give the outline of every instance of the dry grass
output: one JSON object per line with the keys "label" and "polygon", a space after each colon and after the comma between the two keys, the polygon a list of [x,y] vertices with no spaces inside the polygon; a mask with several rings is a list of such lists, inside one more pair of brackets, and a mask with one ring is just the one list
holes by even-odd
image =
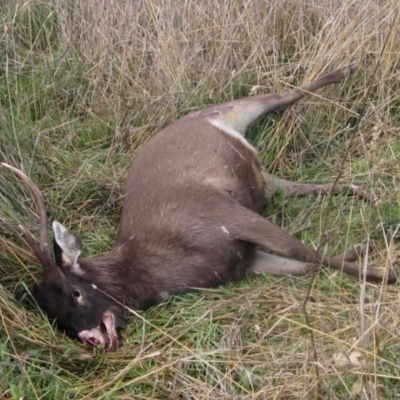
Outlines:
{"label": "dry grass", "polygon": [[[249,135],[270,170],[288,178],[329,182],[338,174],[347,147],[351,145],[341,181],[360,183],[381,200],[374,206],[341,196],[328,208],[327,200],[278,200],[267,206],[267,215],[292,232],[302,230],[299,236],[311,246],[326,245],[333,254],[368,237],[376,242],[375,262],[383,267],[396,267],[400,249],[390,229],[399,222],[400,148],[400,50],[398,18],[390,35],[389,31],[399,6],[396,0],[327,1],[201,0],[87,0],[0,0],[1,17],[0,44],[0,160],[23,168],[44,192],[50,216],[70,226],[84,239],[86,255],[104,252],[112,242],[118,221],[123,180],[133,155],[157,130],[194,108],[249,94],[256,85],[265,93],[304,83],[353,59],[360,63],[360,71],[342,85],[326,89],[289,110],[282,118],[268,118],[255,125]],[[93,353],[53,329],[42,315],[28,311],[14,299],[40,277],[40,268],[19,235],[19,222],[35,232],[38,217],[29,192],[10,173],[0,170],[0,399],[284,399],[313,398],[336,399],[398,399],[400,311],[398,287],[382,285],[361,285],[355,280],[327,270],[314,280],[307,309],[312,323],[307,327],[302,307],[310,279],[258,277],[238,284],[183,296],[135,316],[123,334],[124,346],[112,354]],[[366,112],[353,142],[349,144],[352,124],[369,85],[373,86],[366,104]],[[310,343],[310,329],[315,335],[315,348]],[[327,231],[322,232],[327,217]]]}

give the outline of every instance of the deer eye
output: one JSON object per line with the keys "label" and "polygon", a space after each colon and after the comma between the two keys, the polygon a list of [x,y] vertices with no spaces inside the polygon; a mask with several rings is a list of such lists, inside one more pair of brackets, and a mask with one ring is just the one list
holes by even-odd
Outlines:
{"label": "deer eye", "polygon": [[81,291],[77,289],[76,290],[75,288],[73,293],[76,300],[79,305],[81,306],[85,305]]}
{"label": "deer eye", "polygon": [[78,304],[82,306],[84,306],[85,303],[82,295],[81,291],[77,289],[74,289],[73,292],[74,297],[75,297]]}

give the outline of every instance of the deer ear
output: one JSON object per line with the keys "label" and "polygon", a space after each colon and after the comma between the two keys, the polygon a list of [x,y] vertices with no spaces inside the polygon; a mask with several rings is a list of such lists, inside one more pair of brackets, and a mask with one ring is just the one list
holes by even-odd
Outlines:
{"label": "deer ear", "polygon": [[73,273],[82,274],[83,272],[78,262],[78,258],[82,250],[83,246],[81,240],[61,224],[55,220],[52,225],[54,236],[54,249],[56,261],[57,265],[62,268],[68,268],[72,270]]}

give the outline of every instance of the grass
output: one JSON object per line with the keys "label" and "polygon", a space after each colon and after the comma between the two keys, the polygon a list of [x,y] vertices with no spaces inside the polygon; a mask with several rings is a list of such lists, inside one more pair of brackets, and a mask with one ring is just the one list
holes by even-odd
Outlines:
{"label": "grass", "polygon": [[[266,206],[265,215],[312,246],[326,245],[332,255],[369,237],[375,242],[375,252],[369,257],[381,267],[397,267],[400,247],[392,237],[400,218],[400,130],[400,45],[398,39],[398,4],[395,0],[345,2],[337,1],[165,1],[154,0],[85,2],[74,0],[0,1],[1,14],[0,51],[0,160],[22,168],[43,191],[50,218],[62,221],[84,239],[86,256],[105,252],[113,243],[119,218],[124,179],[132,158],[144,143],[162,127],[193,109],[254,93],[279,91],[302,84],[355,59],[360,65],[359,71],[344,83],[323,90],[291,108],[282,116],[269,116],[256,123],[248,134],[270,172],[295,180],[330,183],[338,174],[347,150],[341,182],[360,184],[380,200],[374,205],[338,195],[330,205],[328,199],[286,199],[281,196]],[[312,285],[307,310],[311,322],[307,325],[302,304],[309,288],[310,277],[298,278],[262,276],[214,289],[186,294],[133,316],[123,334],[123,347],[112,353],[92,352],[55,330],[42,314],[26,310],[16,299],[40,278],[40,267],[21,237],[18,223],[37,233],[37,213],[29,192],[12,174],[1,169],[0,178],[0,399],[314,399],[397,399],[400,370],[399,298],[397,286],[367,284],[364,289],[356,280],[330,270],[319,273]],[[350,129],[370,84],[371,91],[360,127],[352,142]],[[315,347],[310,340],[310,330],[314,333]],[[396,17],[394,29],[390,34],[390,25]]]}

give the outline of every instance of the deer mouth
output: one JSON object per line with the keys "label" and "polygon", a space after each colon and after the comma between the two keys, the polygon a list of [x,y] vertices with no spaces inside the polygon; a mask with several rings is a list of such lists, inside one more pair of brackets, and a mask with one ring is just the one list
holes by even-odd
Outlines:
{"label": "deer mouth", "polygon": [[82,331],[78,333],[79,337],[86,346],[91,349],[95,348],[107,350],[112,350],[117,348],[119,344],[117,331],[115,323],[115,318],[114,314],[110,311],[106,311],[103,315],[102,319],[100,322],[99,326],[96,327],[89,330]]}

